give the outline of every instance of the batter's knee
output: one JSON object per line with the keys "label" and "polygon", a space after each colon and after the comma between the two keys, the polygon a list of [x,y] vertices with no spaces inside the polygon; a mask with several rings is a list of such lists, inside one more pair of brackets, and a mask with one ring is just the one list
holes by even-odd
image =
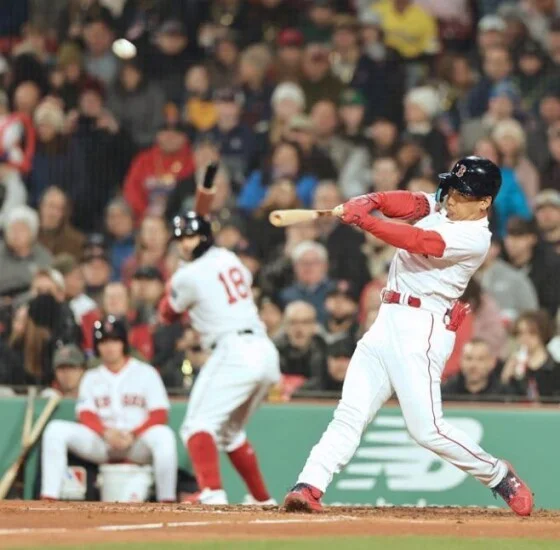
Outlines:
{"label": "batter's knee", "polygon": [[431,422],[430,424],[421,426],[422,425],[414,425],[408,426],[408,432],[412,439],[419,445],[425,448],[430,449],[434,448],[441,437],[436,427]]}

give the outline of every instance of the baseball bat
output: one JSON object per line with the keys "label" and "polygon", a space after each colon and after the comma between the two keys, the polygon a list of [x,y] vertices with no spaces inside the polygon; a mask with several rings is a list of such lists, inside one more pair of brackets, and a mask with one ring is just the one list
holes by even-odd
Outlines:
{"label": "baseball bat", "polygon": [[7,495],[17,476],[18,472],[24,461],[29,450],[33,447],[50,417],[61,400],[61,396],[57,394],[52,396],[41,413],[36,423],[31,430],[26,441],[22,442],[22,447],[20,453],[14,462],[4,474],[0,482],[0,500],[3,500]]}
{"label": "baseball bat", "polygon": [[320,217],[329,216],[333,216],[340,217],[343,212],[343,206],[340,205],[331,210],[308,210],[302,209],[280,210],[272,211],[269,216],[269,220],[271,224],[277,227],[284,227],[308,221],[314,220]]}
{"label": "baseball bat", "polygon": [[204,174],[202,185],[197,185],[195,197],[194,211],[203,216],[207,215],[210,211],[211,204],[215,194],[214,181],[219,166],[218,162],[212,162],[207,167]]}
{"label": "baseball bat", "polygon": [[28,389],[26,409],[25,414],[22,432],[22,447],[26,445],[28,439],[31,433],[34,407],[34,401],[36,397],[37,393],[37,388],[33,386]]}

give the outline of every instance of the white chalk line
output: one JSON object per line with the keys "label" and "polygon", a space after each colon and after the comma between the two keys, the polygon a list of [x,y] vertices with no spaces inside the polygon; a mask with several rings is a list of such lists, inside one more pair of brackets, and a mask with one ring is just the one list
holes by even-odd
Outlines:
{"label": "white chalk line", "polygon": [[[352,516],[337,516],[335,517],[313,519],[309,518],[301,518],[269,520],[263,519],[251,520],[247,522],[239,521],[195,521],[173,522],[164,522],[141,524],[105,525],[84,529],[103,532],[116,532],[142,530],[155,530],[167,528],[195,527],[221,525],[260,525],[289,524],[332,523],[359,519]],[[58,528],[17,528],[15,529],[0,529],[0,536],[7,536],[31,534],[52,534],[69,533],[80,529]]]}

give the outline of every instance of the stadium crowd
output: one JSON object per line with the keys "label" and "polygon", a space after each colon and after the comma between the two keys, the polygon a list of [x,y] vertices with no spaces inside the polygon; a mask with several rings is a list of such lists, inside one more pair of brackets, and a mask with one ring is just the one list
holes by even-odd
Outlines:
{"label": "stadium crowd", "polygon": [[560,11],[555,0],[416,0],[14,0],[0,5],[0,383],[3,389],[33,384],[54,387],[67,396],[75,395],[82,372],[94,362],[92,324],[108,313],[127,320],[132,351],[158,368],[167,388],[188,389],[208,356],[187,321],[166,327],[158,323],[157,304],[180,261],[167,229],[173,215],[193,205],[194,191],[208,162],[220,160],[211,217],[218,245],[235,250],[254,276],[254,292],[262,319],[280,351],[283,380],[276,397],[287,399],[310,391],[339,392],[357,339],[375,321],[393,250],[373,237],[328,218],[283,229],[270,226],[267,215],[276,208],[310,207],[329,210],[355,194],[402,189],[434,193],[438,175],[462,154],[481,154],[499,164],[504,184],[492,211],[493,242],[487,259],[463,297],[473,308],[457,335],[457,344],[444,373],[444,396],[539,399],[560,396],[560,342],[555,326],[560,300]]}

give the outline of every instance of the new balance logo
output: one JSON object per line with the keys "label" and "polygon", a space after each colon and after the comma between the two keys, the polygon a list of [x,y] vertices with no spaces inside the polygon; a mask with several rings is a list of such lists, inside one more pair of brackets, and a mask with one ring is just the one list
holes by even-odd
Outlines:
{"label": "new balance logo", "polygon": [[[467,478],[467,474],[426,449],[419,446],[408,435],[403,417],[398,416],[379,416],[366,433],[356,454],[336,483],[336,489],[343,491],[371,491],[382,478],[389,491],[443,491],[452,489],[458,486]],[[467,434],[476,444],[481,442],[483,434],[483,427],[478,421],[471,418],[452,418],[449,423]]]}

